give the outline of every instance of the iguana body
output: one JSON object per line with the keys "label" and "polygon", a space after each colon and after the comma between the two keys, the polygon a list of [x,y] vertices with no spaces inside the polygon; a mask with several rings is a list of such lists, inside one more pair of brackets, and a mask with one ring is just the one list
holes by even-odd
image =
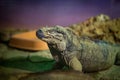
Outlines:
{"label": "iguana body", "polygon": [[55,67],[60,68],[62,68],[64,66],[68,66],[73,69],[78,71],[82,71],[89,72],[98,71],[106,69],[110,67],[116,62],[118,64],[120,64],[117,60],[120,59],[120,58],[117,57],[118,54],[120,54],[120,46],[118,45],[113,45],[109,43],[103,42],[105,41],[96,40],[92,40],[88,38],[82,37],[77,36],[73,31],[67,28],[65,28],[57,26],[58,27],[42,28],[36,32],[37,37],[48,43],[48,47],[50,48],[51,53],[56,61],[58,66]]}

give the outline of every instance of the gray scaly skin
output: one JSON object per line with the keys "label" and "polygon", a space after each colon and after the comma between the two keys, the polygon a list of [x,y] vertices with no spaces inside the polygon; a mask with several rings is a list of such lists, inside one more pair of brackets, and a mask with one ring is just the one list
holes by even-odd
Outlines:
{"label": "gray scaly skin", "polygon": [[118,45],[114,45],[103,41],[97,40],[92,40],[86,37],[81,37],[76,35],[72,30],[68,28],[64,28],[60,26],[57,26],[53,27],[45,27],[40,29],[36,32],[36,36],[40,39],[46,42],[48,42],[47,43],[52,55],[56,61],[56,63],[55,67],[59,69],[63,68],[64,66],[68,66],[74,70],[78,71],[91,72],[104,70],[109,68],[114,64],[120,64],[120,56],[117,54],[120,54],[120,46]]}

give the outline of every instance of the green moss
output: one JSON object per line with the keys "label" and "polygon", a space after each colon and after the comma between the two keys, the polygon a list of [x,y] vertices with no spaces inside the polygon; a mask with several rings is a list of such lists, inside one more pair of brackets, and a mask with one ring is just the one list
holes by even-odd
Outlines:
{"label": "green moss", "polygon": [[32,62],[41,62],[44,61],[42,62],[47,61],[51,61],[53,59],[42,57],[35,55],[37,56],[34,56],[28,57],[28,61],[29,60]]}
{"label": "green moss", "polygon": [[34,72],[41,72],[49,70],[54,66],[52,65],[56,62],[52,60],[52,61],[38,62],[32,62],[28,60],[20,59],[22,60],[6,60],[2,61],[0,65],[4,67],[14,68],[23,69],[21,70],[26,70]]}

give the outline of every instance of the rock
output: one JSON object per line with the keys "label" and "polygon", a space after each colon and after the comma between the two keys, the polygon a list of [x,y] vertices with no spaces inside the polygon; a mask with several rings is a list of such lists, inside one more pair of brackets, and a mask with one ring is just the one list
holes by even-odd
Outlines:
{"label": "rock", "polygon": [[7,49],[7,45],[6,45],[2,43],[0,43],[0,59],[4,58],[3,57],[4,50],[5,52]]}
{"label": "rock", "polygon": [[35,73],[27,75],[29,76],[23,77],[19,80],[94,80],[94,78],[89,76],[89,75],[74,71],[48,71],[50,72],[39,73]]}
{"label": "rock", "polygon": [[15,48],[12,48],[6,45],[7,44],[0,43],[0,59],[5,60],[13,60],[18,59],[16,60],[23,59],[27,59],[33,62],[40,62],[45,61],[49,61],[53,60],[53,59],[52,55],[51,55],[49,50],[39,51],[29,51],[25,50],[27,51],[18,49]]}
{"label": "rock", "polygon": [[117,66],[115,65],[110,68],[106,70],[98,72],[90,73],[88,74],[91,76],[95,78],[95,80],[120,80],[120,66]]}
{"label": "rock", "polygon": [[28,56],[28,52],[20,50],[14,49],[9,48],[8,50],[7,48],[7,50],[3,52],[3,57],[2,55],[3,59],[3,60],[7,60],[12,59],[10,60],[14,59],[12,60],[17,59],[26,59]]}
{"label": "rock", "polygon": [[[10,68],[6,69],[8,70],[4,69],[4,75],[3,73],[1,74],[0,75],[1,79],[4,80],[10,80],[12,77],[12,79],[15,78],[15,80],[120,80],[120,67],[115,65],[109,69],[99,72],[87,73],[82,73],[74,71],[66,71],[68,70],[64,71],[65,70],[48,71],[44,72],[32,73],[28,71],[22,70],[21,71],[18,69],[8,69]],[[15,73],[17,73],[18,74],[9,74],[10,71],[13,71]],[[21,72],[19,73],[16,72]],[[0,68],[1,70],[1,66]],[[23,73],[24,72],[26,73]]]}
{"label": "rock", "polygon": [[48,61],[52,61],[53,59],[53,58],[50,53],[51,52],[47,50],[43,51],[39,51],[35,52],[20,50],[16,49],[7,49],[6,51],[2,52],[1,58],[4,60],[15,60],[24,59],[22,60],[27,59],[33,62],[37,62]]}
{"label": "rock", "polygon": [[[20,77],[23,77],[27,75],[27,73],[32,73],[28,71],[25,71],[26,70],[12,69],[12,68],[7,68],[7,69],[2,68],[3,70],[1,71],[1,67],[0,68],[1,73],[0,73],[0,80],[19,80]],[[5,70],[5,71],[4,70]],[[7,71],[6,71],[7,70]],[[19,72],[19,73],[18,73]]]}
{"label": "rock", "polygon": [[[5,67],[0,66],[0,76],[1,76],[1,74],[7,75],[14,74],[18,74],[29,73],[33,73],[31,71],[19,69],[15,68]],[[0,77],[0,78],[1,78],[1,77]]]}
{"label": "rock", "polygon": [[120,44],[120,18],[116,19],[110,19],[110,17],[106,15],[102,15],[104,14],[100,15],[97,15],[99,16],[89,18],[89,19],[81,23],[77,24],[76,24],[69,26],[71,28],[75,31],[77,35],[82,36],[87,36],[93,39],[98,39],[113,43],[117,43]]}
{"label": "rock", "polygon": [[[96,22],[104,22],[110,20],[110,17],[106,15],[102,14],[99,15],[95,17],[93,17],[95,21],[96,19]],[[93,20],[92,19],[92,21],[93,21]]]}

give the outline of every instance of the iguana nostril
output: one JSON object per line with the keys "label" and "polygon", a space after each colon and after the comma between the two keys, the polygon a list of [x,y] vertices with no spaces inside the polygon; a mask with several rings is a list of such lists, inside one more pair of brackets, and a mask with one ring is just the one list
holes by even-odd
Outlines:
{"label": "iguana nostril", "polygon": [[38,30],[37,32],[36,30],[36,36],[39,38],[43,38],[44,36],[44,35],[42,30]]}

